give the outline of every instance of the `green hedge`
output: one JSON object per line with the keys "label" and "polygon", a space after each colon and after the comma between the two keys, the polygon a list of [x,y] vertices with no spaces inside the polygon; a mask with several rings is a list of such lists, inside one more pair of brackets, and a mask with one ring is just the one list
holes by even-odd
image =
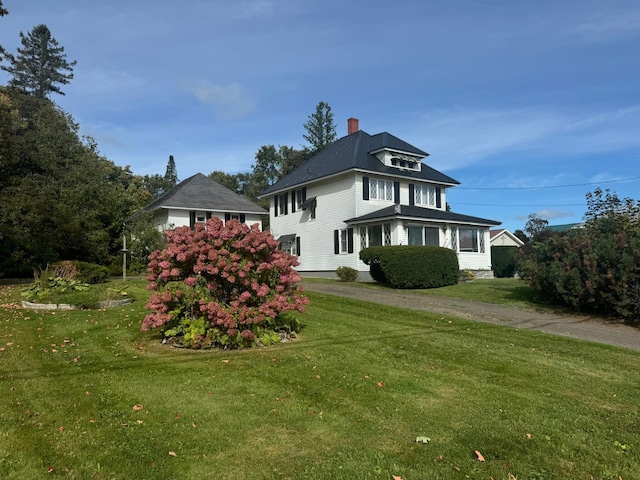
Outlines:
{"label": "green hedge", "polygon": [[518,247],[514,246],[492,246],[491,249],[492,267],[495,277],[500,278],[510,278],[514,276],[516,271],[516,255],[518,251]]}
{"label": "green hedge", "polygon": [[75,261],[73,262],[79,273],[78,278],[80,281],[91,284],[103,283],[108,278],[108,268],[101,265],[79,261]]}
{"label": "green hedge", "polygon": [[360,252],[360,259],[370,267],[370,275],[376,282],[387,283],[396,288],[436,288],[456,284],[459,278],[459,266],[456,253],[448,248],[439,247],[406,245],[408,246],[395,246],[371,247],[364,249]]}

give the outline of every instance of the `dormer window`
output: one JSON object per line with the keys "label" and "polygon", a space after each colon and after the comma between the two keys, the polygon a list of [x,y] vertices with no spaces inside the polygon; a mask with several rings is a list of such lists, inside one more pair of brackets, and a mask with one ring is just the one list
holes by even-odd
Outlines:
{"label": "dormer window", "polygon": [[416,157],[416,156],[396,151],[384,150],[375,153],[376,156],[384,165],[397,168],[402,170],[417,171],[421,171],[421,157]]}

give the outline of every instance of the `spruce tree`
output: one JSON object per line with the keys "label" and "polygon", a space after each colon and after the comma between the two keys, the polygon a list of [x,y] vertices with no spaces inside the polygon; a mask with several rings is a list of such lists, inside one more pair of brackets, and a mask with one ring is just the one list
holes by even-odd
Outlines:
{"label": "spruce tree", "polygon": [[164,179],[166,183],[166,190],[168,190],[174,186],[178,183],[178,177],[177,170],[173,155],[170,155],[165,174]]}
{"label": "spruce tree", "polygon": [[52,93],[64,94],[58,85],[66,85],[73,77],[73,68],[77,61],[68,62],[64,50],[52,36],[48,26],[41,24],[35,27],[26,35],[20,32],[22,47],[17,49],[17,56],[8,53],[6,57],[11,65],[0,67],[12,76],[8,86],[15,87],[42,99]]}
{"label": "spruce tree", "polygon": [[316,154],[330,145],[336,140],[336,127],[334,121],[334,117],[330,106],[325,101],[320,101],[316,107],[316,111],[308,117],[308,121],[303,125],[307,133],[303,134],[303,138],[311,144],[310,150],[312,154]]}
{"label": "spruce tree", "polygon": [[[9,13],[7,9],[3,7],[2,1],[0,0],[0,17],[7,15]],[[0,61],[2,61],[3,55],[7,54],[6,53],[3,47],[0,44]]]}

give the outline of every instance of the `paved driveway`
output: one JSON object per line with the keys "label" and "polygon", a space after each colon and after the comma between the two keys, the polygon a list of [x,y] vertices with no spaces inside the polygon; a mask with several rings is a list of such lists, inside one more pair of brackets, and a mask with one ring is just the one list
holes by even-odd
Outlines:
{"label": "paved driveway", "polygon": [[303,281],[302,286],[307,291],[354,298],[370,302],[449,315],[465,319],[508,326],[521,329],[530,329],[627,348],[640,351],[640,329],[615,321],[578,315],[544,313],[473,301],[427,295],[408,290],[380,289],[366,288],[347,283],[338,282],[330,283],[308,282]]}

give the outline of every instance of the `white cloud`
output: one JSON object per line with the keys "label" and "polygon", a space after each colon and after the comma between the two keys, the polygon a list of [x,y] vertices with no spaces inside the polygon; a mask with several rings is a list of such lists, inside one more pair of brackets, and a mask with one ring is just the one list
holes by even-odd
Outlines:
{"label": "white cloud", "polygon": [[640,33],[640,11],[627,11],[622,10],[609,13],[603,12],[599,12],[588,18],[579,19],[576,23],[572,24],[561,30],[560,36],[570,39],[575,39],[585,41],[598,41],[609,40]]}
{"label": "white cloud", "polygon": [[527,151],[541,162],[557,162],[559,157],[568,162],[580,155],[591,155],[595,153],[616,152],[626,149],[640,147],[640,137],[637,133],[637,127],[640,122],[640,106],[632,106],[605,111],[566,112],[559,108],[543,106],[538,107],[505,109],[463,108],[442,109],[420,115],[412,124],[399,127],[398,131],[408,132],[405,137],[414,145],[422,145],[431,155],[427,162],[435,168],[450,171],[484,162],[503,163],[508,161],[509,154],[515,155]]}
{"label": "white cloud", "polygon": [[145,87],[145,80],[133,76],[127,72],[114,70],[106,70],[99,66],[87,70],[79,69],[75,71],[75,80],[78,90],[89,93],[130,92]]}
{"label": "white cloud", "polygon": [[255,109],[255,101],[245,92],[243,88],[237,81],[225,86],[213,84],[203,80],[192,86],[190,90],[202,103],[214,106],[217,118],[220,120],[227,120],[245,116]]}
{"label": "white cloud", "polygon": [[258,17],[261,18],[270,17],[274,12],[274,2],[267,0],[249,0],[240,2],[234,6],[232,16],[238,19],[246,19]]}
{"label": "white cloud", "polygon": [[[561,218],[575,217],[575,213],[570,211],[564,211],[552,209],[544,209],[534,213],[537,216],[547,220],[553,220]],[[528,220],[530,214],[526,215],[518,215],[514,217],[517,220]]]}

